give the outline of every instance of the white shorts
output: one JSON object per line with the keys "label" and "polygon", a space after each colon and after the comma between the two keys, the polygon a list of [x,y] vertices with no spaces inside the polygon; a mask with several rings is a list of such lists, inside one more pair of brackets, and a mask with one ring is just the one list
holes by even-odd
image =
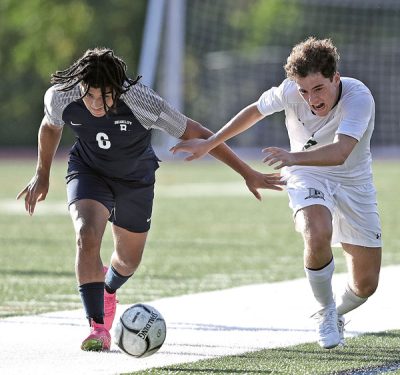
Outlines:
{"label": "white shorts", "polygon": [[287,183],[287,189],[290,201],[289,205],[293,211],[294,215],[302,208],[313,205],[323,205],[329,209],[332,215],[333,232],[332,237],[332,246],[339,246],[343,243],[369,247],[382,247],[381,232],[381,227],[377,204],[375,186],[371,183],[362,185],[350,186],[331,181],[324,178],[319,178],[315,176],[291,176]]}

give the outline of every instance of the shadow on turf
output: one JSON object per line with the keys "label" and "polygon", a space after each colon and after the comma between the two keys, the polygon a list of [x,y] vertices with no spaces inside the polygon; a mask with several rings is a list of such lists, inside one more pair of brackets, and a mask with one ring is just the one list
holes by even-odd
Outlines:
{"label": "shadow on turf", "polygon": [[327,374],[328,375],[377,375],[395,371],[400,369],[400,362],[396,362],[394,363],[390,363],[375,367],[370,367],[357,369],[353,369]]}
{"label": "shadow on turf", "polygon": [[270,374],[275,373],[276,375],[276,372],[272,370],[248,370],[230,369],[226,369],[204,368],[200,369],[196,368],[191,368],[179,369],[173,367],[167,368],[168,367],[164,367],[159,369],[159,370],[166,371],[172,371],[172,373],[178,373],[176,372],[184,373],[186,372],[190,374],[194,373],[217,374]]}

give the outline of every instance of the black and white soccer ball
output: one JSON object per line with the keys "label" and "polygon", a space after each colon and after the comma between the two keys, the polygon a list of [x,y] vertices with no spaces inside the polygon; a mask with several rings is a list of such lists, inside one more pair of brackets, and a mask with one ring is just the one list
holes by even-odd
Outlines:
{"label": "black and white soccer ball", "polygon": [[166,324],[164,319],[160,312],[150,305],[144,304],[135,304],[126,309],[120,317],[116,325],[114,332],[114,342],[124,353],[136,357],[146,357],[151,355],[158,351],[164,343],[166,336]]}

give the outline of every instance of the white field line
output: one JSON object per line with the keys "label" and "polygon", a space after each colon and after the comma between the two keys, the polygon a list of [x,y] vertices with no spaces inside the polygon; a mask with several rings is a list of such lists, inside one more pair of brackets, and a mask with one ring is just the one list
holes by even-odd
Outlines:
{"label": "white field line", "polygon": [[[188,183],[164,186],[156,185],[156,196],[172,198],[193,197],[203,197],[236,196],[245,196],[254,197],[247,188],[244,182],[224,182],[222,183]],[[279,196],[286,197],[285,191],[277,191],[266,189],[260,189],[261,194],[264,196]]]}
{"label": "white field line", "polygon": [[[36,216],[49,215],[67,215],[68,213],[67,202],[58,202],[44,201],[37,204],[34,215]],[[8,215],[27,215],[23,201],[5,200],[0,200],[0,213]]]}
{"label": "white field line", "polygon": [[[26,373],[42,375],[65,374],[106,375],[137,371],[148,368],[167,366],[177,363],[191,362],[203,359],[236,354],[267,348],[288,346],[315,340],[313,321],[309,317],[314,310],[313,299],[306,280],[301,279],[285,282],[245,286],[231,289],[169,298],[147,302],[157,308],[163,315],[167,323],[167,338],[161,350],[149,358],[136,359],[121,353],[114,344],[109,353],[96,353],[84,352],[79,349],[80,342],[87,334],[88,329],[82,310],[66,311],[30,316],[0,319],[0,373],[10,375]],[[396,290],[400,266],[382,268],[380,287],[367,303],[348,315],[349,322],[346,326],[347,337],[369,332],[376,332],[399,328],[398,315],[400,303]],[[338,274],[334,278],[335,290],[344,285],[346,281],[346,275]],[[118,306],[117,316],[129,306]]]}
{"label": "white field line", "polygon": [[[254,199],[253,195],[249,192],[244,183],[235,182],[231,183],[192,183],[163,186],[156,186],[155,192],[156,198],[192,198],[219,197],[223,196],[227,197],[246,196],[250,199]],[[66,201],[44,201],[38,203],[36,208],[35,215],[57,215],[68,214],[67,204]],[[7,199],[5,200],[0,200],[0,213],[11,214],[17,215],[22,214],[26,214],[23,200],[16,201],[16,200]],[[263,189],[260,193],[266,197],[281,197],[286,198],[286,193],[277,191]]]}

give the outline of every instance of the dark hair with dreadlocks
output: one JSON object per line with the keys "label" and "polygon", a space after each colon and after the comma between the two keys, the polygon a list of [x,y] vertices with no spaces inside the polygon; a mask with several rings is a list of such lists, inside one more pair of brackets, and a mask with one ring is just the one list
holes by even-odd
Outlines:
{"label": "dark hair with dreadlocks", "polygon": [[125,63],[121,58],[117,57],[111,49],[103,48],[95,48],[86,50],[84,55],[75,62],[68,68],[64,70],[58,71],[51,75],[51,83],[60,85],[58,88],[59,91],[69,91],[78,84],[82,82],[84,86],[84,92],[81,97],[82,98],[87,94],[91,87],[101,89],[104,105],[106,113],[108,109],[105,101],[106,89],[112,89],[112,94],[113,104],[111,108],[114,109],[117,101],[123,93],[129,90],[130,87],[136,84],[141,77],[139,76],[134,80],[127,77],[126,72],[127,68]]}

